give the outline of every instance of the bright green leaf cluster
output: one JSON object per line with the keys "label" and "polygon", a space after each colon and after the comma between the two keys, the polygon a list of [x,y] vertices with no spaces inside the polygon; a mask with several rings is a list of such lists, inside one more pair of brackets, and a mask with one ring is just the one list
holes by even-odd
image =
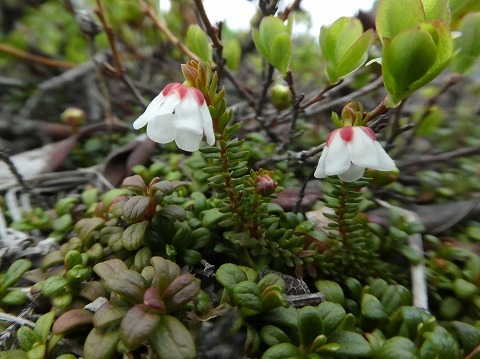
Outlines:
{"label": "bright green leaf cluster", "polygon": [[262,19],[258,30],[254,29],[252,32],[252,38],[257,49],[265,60],[270,64],[276,68],[283,74],[287,72],[292,56],[291,29],[291,23],[285,25],[282,20],[273,16],[269,16]]}
{"label": "bright green leaf cluster", "polygon": [[[378,8],[376,22],[377,32],[383,45],[382,54],[382,70],[385,87],[395,105],[404,98],[436,77],[449,63],[453,50],[453,43],[451,33],[445,20],[449,19],[448,2],[439,2],[425,1],[425,7],[421,0],[408,0],[400,2],[393,0],[382,0]],[[408,11],[404,11],[407,7]],[[398,16],[401,12],[402,16]]]}
{"label": "bright green leaf cluster", "polygon": [[454,42],[456,52],[454,57],[452,66],[454,71],[461,73],[465,73],[469,70],[480,55],[480,12],[472,13],[465,16],[460,23],[459,30],[461,32],[461,36],[455,39]]}
{"label": "bright green leaf cluster", "polygon": [[366,62],[368,56],[367,51],[374,38],[374,31],[371,29],[363,33],[363,27],[359,19],[354,18],[342,17],[335,21],[330,27],[322,26],[320,33],[320,44],[326,63],[326,74],[330,83],[334,83],[356,70]]}
{"label": "bright green leaf cluster", "polygon": [[207,35],[198,24],[193,24],[188,27],[186,35],[185,40],[186,45],[197,55],[198,55],[201,60],[206,63],[212,62],[212,48]]}

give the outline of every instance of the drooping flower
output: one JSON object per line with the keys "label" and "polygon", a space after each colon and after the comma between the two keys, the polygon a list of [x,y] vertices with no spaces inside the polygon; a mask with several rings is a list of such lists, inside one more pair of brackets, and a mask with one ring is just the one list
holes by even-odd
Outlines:
{"label": "drooping flower", "polygon": [[342,180],[346,182],[352,182],[357,180],[363,176],[365,168],[370,168],[381,171],[391,171],[396,167],[393,161],[385,151],[377,140],[374,133],[370,128],[363,126],[346,126],[333,131],[327,136],[326,146],[323,151],[314,174],[315,178],[323,178],[327,176],[336,175]]}
{"label": "drooping flower", "polygon": [[188,87],[180,83],[171,83],[166,86],[157,97],[154,98],[145,111],[133,124],[134,129],[139,129],[147,124],[147,135],[152,141],[164,144],[174,141],[180,149],[191,152],[197,151],[204,134],[208,144],[212,146],[215,142],[212,119],[203,95],[199,90],[193,87]]}

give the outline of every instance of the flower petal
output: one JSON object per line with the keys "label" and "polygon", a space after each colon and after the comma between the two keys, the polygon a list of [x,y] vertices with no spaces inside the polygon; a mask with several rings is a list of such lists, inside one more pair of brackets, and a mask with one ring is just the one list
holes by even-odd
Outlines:
{"label": "flower petal", "polygon": [[319,158],[318,164],[314,173],[314,177],[319,178],[323,178],[327,176],[325,170],[325,165],[326,159],[328,152],[329,147],[325,147],[322,152],[320,159]]}
{"label": "flower petal", "polygon": [[148,122],[147,129],[147,134],[150,139],[155,142],[160,143],[168,143],[174,141],[177,134],[177,131],[173,123],[175,116],[171,114],[169,115],[164,115],[158,116],[152,120]]}
{"label": "flower petal", "polygon": [[199,109],[198,103],[193,95],[188,95],[175,107],[175,126],[180,132],[185,130],[203,135],[203,117]]}
{"label": "flower petal", "polygon": [[350,167],[351,161],[349,153],[347,143],[340,137],[340,133],[338,130],[331,139],[328,152],[325,159],[325,171],[326,175],[336,175],[340,173],[344,172]]}
{"label": "flower petal", "polygon": [[160,93],[159,95],[155,97],[147,107],[143,114],[134,121],[133,125],[134,129],[138,129],[144,126],[156,116],[162,104],[165,102],[166,98]]}
{"label": "flower petal", "polygon": [[215,135],[213,127],[213,121],[209,110],[208,107],[205,102],[199,108],[203,118],[203,130],[206,137],[206,140],[209,145],[214,145],[215,143]]}
{"label": "flower petal", "polygon": [[165,100],[159,107],[157,111],[157,114],[163,115],[172,114],[174,113],[176,107],[181,101],[181,99],[177,96],[176,92],[171,94],[172,95],[166,96]]}
{"label": "flower petal", "polygon": [[342,173],[338,174],[338,176],[342,181],[347,182],[353,182],[359,179],[363,176],[365,168],[357,166],[356,165],[352,163],[349,169],[346,171]]}
{"label": "flower petal", "polygon": [[185,151],[194,152],[199,149],[199,145],[203,137],[203,133],[199,133],[186,130],[182,130],[177,132],[177,136],[175,139],[177,146],[181,149]]}
{"label": "flower petal", "polygon": [[394,162],[381,145],[376,141],[375,140],[374,145],[376,150],[377,160],[377,164],[376,166],[372,166],[371,168],[382,171],[389,171],[393,170],[396,166]]}
{"label": "flower petal", "polygon": [[372,168],[378,165],[377,150],[374,144],[376,142],[369,136],[359,127],[353,127],[354,133],[352,139],[348,143],[348,149],[351,157],[351,161],[356,165],[365,168]]}

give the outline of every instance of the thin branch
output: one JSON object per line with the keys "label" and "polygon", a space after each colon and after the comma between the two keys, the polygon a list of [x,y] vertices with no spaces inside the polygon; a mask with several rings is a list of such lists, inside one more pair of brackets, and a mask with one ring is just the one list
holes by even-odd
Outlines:
{"label": "thin branch", "polygon": [[106,32],[110,47],[112,51],[113,61],[114,59],[114,65],[113,72],[116,76],[120,76],[123,72],[123,68],[115,37],[115,34],[108,20],[103,2],[103,0],[96,0],[97,6],[98,7],[95,12],[101,22],[105,32]]}
{"label": "thin branch", "polygon": [[273,82],[273,74],[275,69],[272,65],[268,64],[268,72],[267,77],[264,83],[262,91],[260,98],[257,103],[256,114],[257,116],[261,116],[267,95],[269,87]]}
{"label": "thin branch", "polygon": [[56,60],[36,55],[31,54],[27,52],[20,50],[6,44],[0,44],[0,52],[4,52],[9,54],[20,58],[28,62],[32,62],[48,66],[60,68],[73,68],[77,66],[77,64],[71,62],[63,61]]}
{"label": "thin branch", "polygon": [[35,325],[35,323],[27,319],[9,314],[0,312],[0,321],[1,321],[18,324],[19,325],[25,325],[33,328]]}
{"label": "thin branch", "polygon": [[467,156],[472,155],[480,155],[480,145],[469,147],[459,149],[452,151],[439,154],[435,155],[431,155],[419,157],[413,159],[400,162],[396,166],[400,168],[403,168],[416,165],[420,165],[426,163],[439,162],[443,162],[459,157]]}
{"label": "thin branch", "polygon": [[303,183],[301,187],[298,195],[298,199],[296,203],[293,211],[294,213],[298,213],[300,211],[303,199],[305,195],[305,191],[309,181],[313,179],[314,178],[315,168],[314,168],[308,176]]}
{"label": "thin branch", "polygon": [[167,38],[171,43],[181,51],[184,55],[197,62],[200,62],[200,60],[197,55],[196,55],[187,47],[171,33],[166,24],[158,17],[153,8],[150,4],[143,0],[140,0],[140,3],[144,11],[153,21],[156,26]]}
{"label": "thin branch", "polygon": [[298,162],[303,162],[307,159],[314,156],[322,151],[325,147],[325,143],[323,143],[318,146],[314,147],[309,150],[305,150],[298,152],[289,151],[285,154],[272,156],[268,158],[262,160],[256,163],[255,167],[265,167],[272,163],[284,161],[290,161],[294,160]]}
{"label": "thin branch", "polygon": [[203,5],[203,0],[194,0],[196,7],[203,24],[208,35],[212,41],[213,46],[216,51],[215,57],[216,56],[217,72],[220,80],[222,78],[225,61],[223,55],[223,44],[221,40],[222,22],[219,22],[217,28],[213,27],[211,23]]}
{"label": "thin branch", "polygon": [[30,187],[25,181],[23,177],[19,172],[16,166],[4,149],[1,145],[0,148],[0,160],[4,162],[7,165],[11,172],[13,174],[17,181],[24,190],[26,193],[30,192]]}
{"label": "thin branch", "polygon": [[320,105],[310,110],[305,112],[305,116],[309,117],[317,115],[339,104],[343,104],[356,97],[358,97],[375,90],[380,87],[383,83],[381,76],[374,81],[358,90],[344,96]]}
{"label": "thin branch", "polygon": [[289,69],[285,77],[285,81],[287,82],[291,96],[291,120],[290,129],[287,136],[277,148],[277,153],[285,149],[287,145],[291,142],[295,134],[296,123],[300,114],[300,113],[304,111],[300,108],[300,104],[304,97],[303,93],[302,95],[297,95],[293,79],[293,74]]}
{"label": "thin branch", "polygon": [[228,69],[224,68],[223,71],[225,78],[229,80],[235,87],[239,92],[242,97],[248,102],[251,107],[255,107],[256,103],[256,100],[246,88],[244,84],[235,77]]}
{"label": "thin branch", "polygon": [[308,100],[303,104],[298,107],[302,110],[304,110],[310,106],[324,99],[325,97],[324,95],[329,91],[334,88],[340,85],[343,81],[343,79],[333,84],[328,85],[321,89],[320,92]]}
{"label": "thin branch", "polygon": [[282,20],[286,20],[290,14],[292,12],[299,7],[302,0],[294,0],[291,4],[280,13],[278,17]]}

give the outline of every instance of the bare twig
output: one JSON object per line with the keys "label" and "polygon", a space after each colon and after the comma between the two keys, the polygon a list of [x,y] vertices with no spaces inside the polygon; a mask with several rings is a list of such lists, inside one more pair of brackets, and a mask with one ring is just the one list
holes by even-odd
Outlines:
{"label": "bare twig", "polygon": [[291,141],[295,135],[295,131],[296,123],[300,114],[300,113],[304,111],[300,108],[300,104],[304,97],[303,93],[302,95],[297,95],[293,79],[293,75],[290,70],[286,72],[285,80],[288,85],[291,96],[291,118],[290,129],[287,135],[277,149],[277,152],[279,152],[286,148],[286,147]]}
{"label": "bare twig", "polygon": [[25,325],[33,328],[35,325],[35,323],[27,319],[17,316],[12,315],[7,313],[4,313],[0,312],[0,321],[8,322],[10,323],[14,323],[18,325]]}
{"label": "bare twig", "polygon": [[18,182],[25,192],[29,192],[30,191],[30,187],[25,181],[20,173],[14,163],[6,152],[4,148],[0,146],[0,160],[2,160],[8,167]]}
{"label": "bare twig", "polygon": [[300,105],[299,108],[302,110],[304,110],[310,106],[324,99],[325,97],[324,95],[329,91],[334,88],[340,85],[343,81],[344,80],[341,80],[337,82],[336,83],[325,86],[324,88],[320,90],[320,92],[311,98],[307,100],[306,101],[305,103]]}
{"label": "bare twig", "polygon": [[295,213],[299,212],[302,204],[303,199],[305,195],[305,191],[309,181],[313,179],[315,171],[315,169],[314,169],[305,180],[302,184],[302,185],[299,192],[298,199],[295,205],[293,212]]}
{"label": "bare twig", "polygon": [[294,1],[280,13],[278,17],[282,20],[286,20],[290,14],[292,12],[299,7],[302,0],[294,0]]}
{"label": "bare twig", "polygon": [[298,152],[289,151],[285,154],[272,156],[268,158],[262,160],[256,163],[256,167],[267,167],[269,164],[284,161],[290,161],[294,160],[298,162],[303,162],[307,159],[314,156],[322,151],[325,146],[325,143],[323,143],[318,146],[311,148],[311,149]]}
{"label": "bare twig", "polygon": [[0,44],[0,52],[4,52],[13,55],[22,59],[27,62],[32,62],[48,66],[60,68],[72,68],[78,65],[71,62],[55,60],[49,58],[31,54],[27,52],[17,49],[9,45],[5,44]]}
{"label": "bare twig", "polygon": [[315,107],[309,110],[311,111],[305,111],[305,116],[309,117],[317,115],[337,105],[342,104],[356,97],[358,97],[375,90],[380,87],[383,83],[382,78],[380,77],[374,81],[358,90],[339,98],[333,100]]}
{"label": "bare twig", "polygon": [[223,70],[224,65],[225,61],[223,57],[223,44],[221,41],[221,34],[222,22],[218,23],[218,28],[213,27],[204,8],[202,0],[194,0],[196,7],[203,24],[208,35],[212,41],[213,46],[216,51],[216,57],[217,71],[219,78],[222,78]]}
{"label": "bare twig", "polygon": [[255,107],[256,103],[255,99],[247,89],[245,85],[240,81],[226,68],[223,69],[223,73],[225,76],[225,78],[229,80],[235,87],[239,92],[240,95],[248,102],[251,107]]}
{"label": "bare twig", "polygon": [[475,146],[463,148],[448,152],[445,152],[440,154],[417,157],[413,159],[400,162],[397,165],[397,167],[402,168],[408,167],[410,166],[421,165],[425,163],[442,162],[450,160],[459,157],[467,156],[472,155],[480,155],[480,144],[479,146]]}
{"label": "bare twig", "polygon": [[[96,0],[97,8],[95,12],[101,22],[108,39],[109,43],[111,49],[114,62],[114,68],[110,67],[107,67],[113,74],[119,77],[123,72],[123,68],[115,37],[115,34],[110,24],[104,7],[103,0]],[[108,63],[104,65],[109,66]]]}
{"label": "bare twig", "polygon": [[171,43],[181,51],[184,55],[197,62],[200,62],[200,60],[197,55],[196,55],[187,47],[171,33],[166,24],[158,17],[153,8],[150,4],[143,0],[139,0],[145,12],[152,20],[157,27],[167,38]]}

